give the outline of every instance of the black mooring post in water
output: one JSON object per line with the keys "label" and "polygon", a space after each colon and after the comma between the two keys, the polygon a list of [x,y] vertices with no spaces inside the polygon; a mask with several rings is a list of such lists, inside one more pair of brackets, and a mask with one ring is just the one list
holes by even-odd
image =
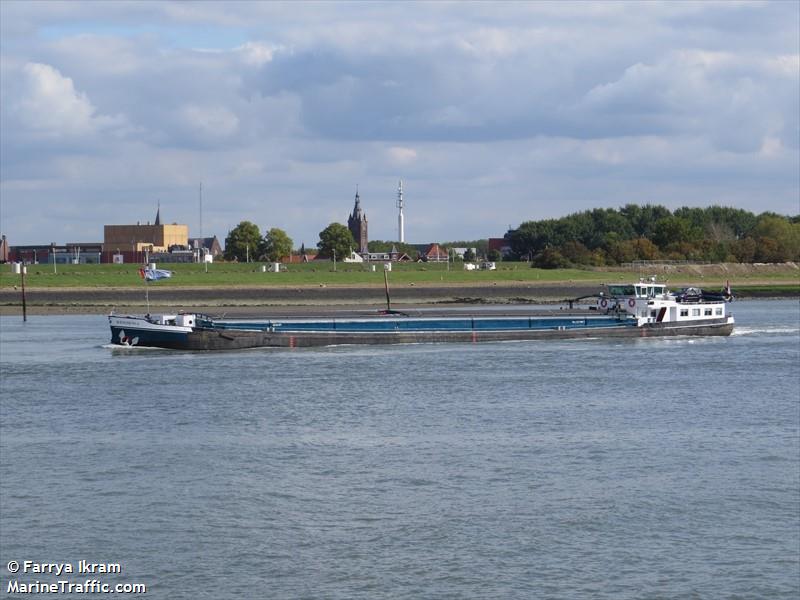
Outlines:
{"label": "black mooring post in water", "polygon": [[390,313],[392,312],[391,307],[390,301],[390,297],[388,283],[388,274],[387,270],[384,270],[385,289],[387,305],[387,312]]}
{"label": "black mooring post in water", "polygon": [[25,274],[26,268],[24,264],[20,265],[21,284],[22,302],[23,322],[27,321],[26,303],[25,284]]}

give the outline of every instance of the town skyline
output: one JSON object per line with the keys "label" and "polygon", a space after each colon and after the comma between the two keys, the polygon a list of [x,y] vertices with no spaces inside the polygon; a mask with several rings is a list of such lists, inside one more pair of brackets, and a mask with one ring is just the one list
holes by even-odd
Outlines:
{"label": "town skyline", "polygon": [[[222,237],[243,218],[292,232],[297,242],[316,240],[322,223],[344,222],[357,184],[373,239],[393,240],[397,226],[396,188],[403,180],[406,236],[410,241],[498,237],[524,221],[553,218],[594,208],[652,204],[671,208],[719,205],[791,215],[800,209],[800,6],[796,3],[713,3],[561,2],[445,4],[325,3],[24,2],[8,0],[0,4],[0,228],[13,244],[91,240],[104,224],[137,222],[160,202],[168,221],[188,224],[193,233]],[[197,194],[203,182],[202,233]]]}

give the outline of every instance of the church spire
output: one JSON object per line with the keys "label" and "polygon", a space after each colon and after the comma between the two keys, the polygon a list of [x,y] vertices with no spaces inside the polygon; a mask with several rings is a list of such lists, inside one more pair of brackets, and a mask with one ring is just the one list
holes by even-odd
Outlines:
{"label": "church spire", "polygon": [[360,205],[360,197],[357,184],[356,189],[354,210],[348,219],[348,227],[352,234],[360,253],[368,252],[368,243],[367,218]]}
{"label": "church spire", "polygon": [[160,219],[160,202],[159,200],[158,205],[157,214],[155,220],[155,225],[159,225],[161,224]]}

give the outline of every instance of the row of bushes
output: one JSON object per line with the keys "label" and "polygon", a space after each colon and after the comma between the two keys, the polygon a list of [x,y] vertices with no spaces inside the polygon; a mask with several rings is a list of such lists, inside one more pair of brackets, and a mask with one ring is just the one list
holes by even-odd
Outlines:
{"label": "row of bushes", "polygon": [[724,262],[783,262],[800,260],[800,216],[788,217],[771,213],[754,214],[745,210],[714,206],[707,208],[682,208],[672,212],[662,206],[627,205],[620,209],[597,209],[574,214],[558,219],[525,222],[505,235],[516,259],[529,260],[536,266],[543,268],[614,265],[639,260],[678,260]]}

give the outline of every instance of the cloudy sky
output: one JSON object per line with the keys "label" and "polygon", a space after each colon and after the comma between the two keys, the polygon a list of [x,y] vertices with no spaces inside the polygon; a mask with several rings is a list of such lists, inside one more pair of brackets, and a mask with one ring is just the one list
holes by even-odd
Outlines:
{"label": "cloudy sky", "polygon": [[372,239],[396,239],[396,187],[402,178],[406,203],[406,239],[417,242],[494,237],[525,220],[555,217],[590,208],[655,203],[671,208],[717,204],[788,214],[800,213],[800,2],[385,2],[38,2],[0,1],[0,227],[12,244],[102,241],[102,225],[152,221],[159,201],[163,220],[188,224],[191,236],[200,233],[199,184],[203,185],[202,233],[223,238],[241,219],[286,230],[296,243],[316,244],[319,231],[333,221],[345,222],[358,184]]}

